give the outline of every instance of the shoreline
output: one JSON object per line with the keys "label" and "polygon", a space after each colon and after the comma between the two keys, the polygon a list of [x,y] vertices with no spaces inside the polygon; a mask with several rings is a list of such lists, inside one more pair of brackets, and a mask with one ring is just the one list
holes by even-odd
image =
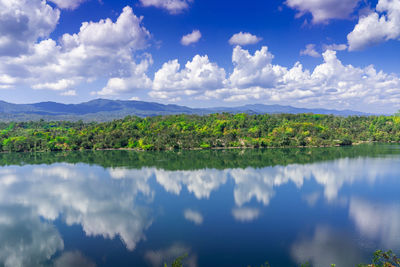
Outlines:
{"label": "shoreline", "polygon": [[153,150],[149,150],[134,148],[113,148],[91,149],[64,150],[59,150],[53,151],[49,150],[27,151],[20,151],[16,152],[10,151],[1,151],[0,154],[23,153],[36,153],[59,152],[74,152],[97,151],[124,151],[147,152],[156,152],[177,151],[175,152],[184,151],[193,151],[216,150],[236,150],[242,149],[240,150],[249,149],[282,149],[305,148],[320,148],[343,147],[349,147],[356,146],[364,144],[372,144],[376,143],[387,144],[393,144],[395,143],[400,144],[400,141],[378,142],[380,141],[359,141],[353,143],[349,145],[342,145],[338,144],[332,145],[310,146],[284,146],[262,147],[248,147],[244,146],[242,147],[220,147],[198,148],[184,148],[172,149],[156,150],[158,149]]}

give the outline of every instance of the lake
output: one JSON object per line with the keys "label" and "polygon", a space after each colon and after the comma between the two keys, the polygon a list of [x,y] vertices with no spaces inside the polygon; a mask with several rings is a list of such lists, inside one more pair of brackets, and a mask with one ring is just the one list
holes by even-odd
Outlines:
{"label": "lake", "polygon": [[332,262],[340,266],[353,266],[362,262],[368,262],[376,249],[391,249],[400,253],[400,145],[361,145],[351,147],[245,150],[214,150],[167,152],[91,151],[60,153],[29,153],[0,154],[0,266],[161,266],[186,253],[185,266],[258,266],[267,261],[273,266],[297,266],[308,261],[315,266],[329,266]]}

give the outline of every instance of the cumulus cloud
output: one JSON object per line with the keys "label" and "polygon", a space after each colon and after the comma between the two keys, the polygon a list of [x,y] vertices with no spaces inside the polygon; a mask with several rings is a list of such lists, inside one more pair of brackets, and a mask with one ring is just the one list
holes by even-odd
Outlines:
{"label": "cumulus cloud", "polygon": [[351,33],[348,34],[347,38],[350,51],[360,50],[369,46],[391,40],[400,40],[400,0],[379,0],[375,11],[365,16],[361,17]]}
{"label": "cumulus cloud", "polygon": [[202,224],[204,220],[203,216],[200,212],[192,210],[193,209],[186,209],[184,212],[184,218],[189,221],[193,222],[194,224],[198,225]]}
{"label": "cumulus cloud", "polygon": [[232,45],[240,45],[242,46],[251,44],[255,44],[262,40],[262,38],[258,37],[247,32],[240,32],[235,34],[229,39],[229,43]]}
{"label": "cumulus cloud", "polygon": [[189,4],[194,0],[140,0],[141,4],[146,7],[153,6],[159,8],[161,8],[166,10],[171,14],[178,14],[185,10],[189,8]]}
{"label": "cumulus cloud", "polygon": [[[41,89],[65,91],[69,90],[81,83],[93,81],[100,78],[110,78],[109,82],[101,92],[103,94],[111,94],[115,92],[123,92],[144,87],[149,87],[151,83],[145,72],[152,61],[145,55],[145,59],[137,63],[134,53],[148,47],[148,41],[151,37],[150,33],[142,25],[142,17],[137,17],[130,7],[125,7],[115,22],[108,19],[101,20],[97,22],[83,22],[79,32],[74,34],[64,34],[58,43],[51,39],[46,39],[36,43],[32,43],[29,53],[13,57],[3,57],[0,66],[0,73],[5,77],[13,77],[13,85],[18,84],[30,85],[35,89]],[[119,78],[122,80],[116,80],[112,78]]]}
{"label": "cumulus cloud", "polygon": [[130,76],[123,78],[118,77],[114,77],[109,79],[106,85],[101,91],[97,92],[97,94],[102,95],[117,95],[135,90],[150,89],[152,85],[152,81],[150,79],[147,75],[148,68],[153,64],[153,60],[151,55],[147,55],[139,64],[132,62],[131,71]]}
{"label": "cumulus cloud", "polygon": [[297,0],[288,0],[284,3],[291,8],[298,10],[296,17],[300,17],[308,13],[312,13],[312,21],[314,24],[321,23],[326,23],[332,19],[348,19],[355,9],[360,1],[361,0]]}
{"label": "cumulus cloud", "polygon": [[267,47],[263,47],[252,55],[238,45],[233,51],[232,60],[235,68],[224,83],[224,88],[212,90],[206,90],[203,95],[205,99],[222,99],[226,101],[258,101],[262,100],[271,103],[290,104],[294,103],[311,106],[328,106],[338,109],[350,108],[371,112],[371,105],[381,112],[392,112],[399,107],[400,95],[400,78],[394,74],[389,74],[376,70],[372,65],[362,68],[343,64],[337,57],[335,51],[327,50],[322,54],[323,63],[317,66],[311,71],[303,68],[302,64],[298,61],[293,67],[289,68],[271,63],[274,57],[269,51]]}
{"label": "cumulus cloud", "polygon": [[300,55],[305,55],[313,57],[320,57],[321,55],[317,52],[315,48],[316,48],[315,44],[307,44],[305,49],[300,51]]}
{"label": "cumulus cloud", "polygon": [[[230,102],[262,102],[297,105],[302,106],[324,107],[329,106],[336,109],[354,109],[371,113],[371,105],[376,109],[372,112],[392,113],[400,107],[400,78],[395,74],[389,74],[375,69],[373,65],[362,67],[350,65],[344,65],[337,56],[336,51],[347,49],[345,44],[332,44],[324,46],[325,51],[322,55],[323,62],[311,70],[305,69],[301,63],[297,62],[290,68],[273,63],[274,55],[264,46],[252,53],[238,45],[233,50],[232,55],[233,71],[227,75],[224,69],[214,63],[206,56],[197,55],[182,68],[177,59],[168,61],[155,73],[152,89],[149,94],[153,98],[168,100],[180,100],[193,99],[211,100],[218,99]],[[311,44],[303,53],[315,56],[319,54]]]}
{"label": "cumulus cloud", "polygon": [[47,38],[57,25],[60,15],[60,10],[54,9],[44,1],[38,0],[17,0],[13,1],[5,0],[0,0],[0,56],[16,56],[27,53],[32,49],[32,46],[38,38]]}
{"label": "cumulus cloud", "polygon": [[229,78],[229,83],[232,88],[246,88],[254,86],[260,86],[266,88],[273,87],[277,80],[283,73],[284,69],[277,65],[272,65],[272,61],[274,57],[268,50],[268,47],[264,46],[253,54],[255,55],[251,55],[248,50],[243,50],[240,46],[236,46],[233,51],[232,57],[232,61],[234,65],[234,69]]}
{"label": "cumulus cloud", "polygon": [[179,60],[172,60],[164,64],[155,74],[153,82],[153,91],[149,94],[153,97],[163,99],[184,95],[192,96],[200,93],[207,89],[219,88],[223,87],[223,83],[225,79],[225,70],[221,68],[215,63],[210,62],[208,56],[203,56],[197,55],[193,57],[192,61],[188,61],[182,70],[178,61]]}
{"label": "cumulus cloud", "polygon": [[337,51],[342,51],[347,49],[349,47],[345,44],[328,44],[330,45],[325,44],[323,45],[323,49],[324,51],[328,50]]}
{"label": "cumulus cloud", "polygon": [[71,87],[75,85],[75,81],[73,80],[62,79],[54,83],[44,83],[36,84],[31,87],[34,89],[41,89],[60,90],[64,90]]}
{"label": "cumulus cloud", "polygon": [[67,90],[69,91],[65,91],[60,94],[60,95],[65,96],[76,96],[77,94],[75,90]]}
{"label": "cumulus cloud", "polygon": [[191,44],[196,43],[199,41],[202,36],[200,31],[198,30],[193,30],[192,33],[185,35],[181,38],[181,44],[185,46],[187,46]]}
{"label": "cumulus cloud", "polygon": [[5,89],[12,88],[16,80],[15,78],[5,74],[1,75],[0,76],[0,89]]}
{"label": "cumulus cloud", "polygon": [[56,4],[59,8],[64,9],[71,9],[71,10],[75,9],[79,6],[84,2],[87,0],[49,0],[52,2]]}

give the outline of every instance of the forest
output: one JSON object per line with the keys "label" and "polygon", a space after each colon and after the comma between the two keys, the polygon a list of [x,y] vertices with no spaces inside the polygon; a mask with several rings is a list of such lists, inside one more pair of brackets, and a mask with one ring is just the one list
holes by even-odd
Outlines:
{"label": "forest", "polygon": [[238,147],[243,148],[302,147],[344,146],[365,142],[400,142],[400,116],[351,116],[345,117],[330,115],[304,114],[271,114],[255,115],[222,113],[206,115],[177,115],[159,116],[143,118],[134,116],[130,116],[109,122],[73,122],[63,121],[47,122],[43,120],[39,121],[0,123],[0,152],[72,151],[79,150],[104,150],[109,149],[160,150],[226,148]]}

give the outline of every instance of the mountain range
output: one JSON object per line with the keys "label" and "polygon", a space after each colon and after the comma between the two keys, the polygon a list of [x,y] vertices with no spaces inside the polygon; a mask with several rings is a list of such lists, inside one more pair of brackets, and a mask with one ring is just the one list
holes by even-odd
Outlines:
{"label": "mountain range", "polygon": [[193,108],[178,105],[168,104],[167,105],[153,102],[136,101],[132,100],[118,100],[97,99],[77,104],[66,104],[54,102],[43,102],[31,104],[14,104],[3,101],[0,101],[0,121],[17,121],[38,120],[42,119],[47,120],[70,120],[74,121],[78,120],[89,121],[107,121],[124,117],[128,115],[134,115],[143,117],[161,115],[184,114],[196,114],[201,115],[226,112],[231,113],[266,114],[289,113],[294,114],[303,113],[326,114],[331,114],[339,116],[348,116],[352,115],[367,116],[372,114],[349,110],[318,109],[298,108],[290,106],[256,104],[233,107]]}

